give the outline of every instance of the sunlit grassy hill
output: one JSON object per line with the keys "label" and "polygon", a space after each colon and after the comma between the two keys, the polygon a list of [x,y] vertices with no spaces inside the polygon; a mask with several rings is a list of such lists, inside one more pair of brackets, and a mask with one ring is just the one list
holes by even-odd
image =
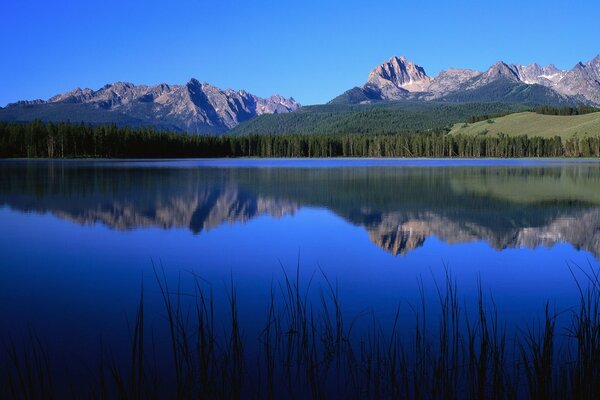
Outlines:
{"label": "sunlit grassy hill", "polygon": [[523,135],[545,137],[549,137],[560,136],[565,139],[575,136],[595,136],[600,135],[600,112],[596,112],[582,115],[563,116],[539,114],[532,112],[521,112],[470,124],[464,123],[456,123],[449,134],[482,135],[497,135],[501,133],[511,136],[518,135]]}

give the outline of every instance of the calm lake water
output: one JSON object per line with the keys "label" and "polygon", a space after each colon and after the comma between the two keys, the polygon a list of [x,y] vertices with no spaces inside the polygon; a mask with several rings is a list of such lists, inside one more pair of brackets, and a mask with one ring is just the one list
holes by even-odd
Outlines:
{"label": "calm lake water", "polygon": [[435,284],[449,270],[456,280],[464,304],[474,303],[479,280],[487,294],[492,292],[502,318],[518,325],[539,316],[547,301],[558,311],[567,310],[577,302],[577,289],[573,276],[583,277],[579,268],[597,268],[600,257],[600,162],[587,160],[191,160],[187,161],[0,161],[0,320],[4,334],[16,337],[34,331],[56,352],[84,359],[103,339],[117,348],[128,341],[127,324],[133,317],[143,283],[149,317],[159,321],[164,317],[153,268],[164,269],[167,278],[184,293],[193,283],[193,276],[200,276],[223,301],[217,307],[226,307],[226,289],[236,285],[243,328],[251,336],[257,320],[263,321],[270,288],[282,280],[285,271],[298,276],[303,285],[319,288],[323,274],[338,285],[344,312],[351,316],[372,311],[384,320],[392,317],[397,306],[410,315],[410,305],[418,300],[420,281],[427,299],[436,300]]}

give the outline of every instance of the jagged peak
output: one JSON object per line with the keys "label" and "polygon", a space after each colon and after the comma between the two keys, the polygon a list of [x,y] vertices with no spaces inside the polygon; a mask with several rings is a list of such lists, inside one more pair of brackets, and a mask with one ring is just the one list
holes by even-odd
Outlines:
{"label": "jagged peak", "polygon": [[508,64],[503,61],[498,61],[488,69],[485,74],[488,77],[505,77],[514,80],[519,80],[519,76],[517,72],[514,67]]}
{"label": "jagged peak", "polygon": [[598,55],[588,62],[588,65],[596,66],[600,66],[600,54],[598,54]]}
{"label": "jagged peak", "polygon": [[384,86],[392,85],[398,88],[406,90],[410,92],[417,92],[425,90],[431,82],[431,78],[426,73],[424,68],[407,59],[405,56],[392,56],[389,60],[379,65],[370,72],[367,83],[380,88]]}
{"label": "jagged peak", "polygon": [[266,100],[281,103],[297,105],[301,105],[292,97],[286,97],[279,94],[272,94],[272,95],[265,99]]}
{"label": "jagged peak", "polygon": [[221,89],[209,83],[205,82],[201,82],[195,78],[191,78],[186,85],[189,88],[197,89],[201,90],[205,92],[209,91],[210,92],[221,92],[230,95],[237,92],[231,89]]}
{"label": "jagged peak", "polygon": [[202,83],[197,79],[193,77],[187,82],[187,85],[200,86],[202,86]]}
{"label": "jagged peak", "polygon": [[375,69],[386,66],[391,64],[393,66],[400,68],[406,69],[410,69],[414,68],[426,76],[427,75],[423,67],[413,62],[408,59],[403,55],[399,57],[394,54],[388,61],[381,64]]}
{"label": "jagged peak", "polygon": [[130,82],[117,81],[117,82],[107,84],[102,87],[102,90],[113,89],[129,89],[135,87],[136,85]]}
{"label": "jagged peak", "polygon": [[393,55],[389,60],[388,62],[392,63],[401,64],[411,64],[416,65],[416,64],[409,60],[403,55],[399,56]]}
{"label": "jagged peak", "polygon": [[496,62],[488,69],[508,69],[512,70],[511,66],[507,63],[501,60],[500,60]]}
{"label": "jagged peak", "polygon": [[44,104],[47,102],[42,99],[35,99],[31,100],[21,100],[7,104],[5,108],[7,108],[22,105],[33,105]]}
{"label": "jagged peak", "polygon": [[82,98],[91,97],[95,93],[92,89],[88,88],[84,88],[76,87],[76,88],[68,92],[56,95],[47,100],[50,102],[59,102],[68,100],[72,101],[74,100],[78,100]]}
{"label": "jagged peak", "polygon": [[543,69],[547,71],[559,72],[563,72],[563,71],[559,69],[554,65],[556,64],[550,64],[546,66]]}
{"label": "jagged peak", "polygon": [[93,90],[89,88],[85,88],[83,89],[79,87],[76,87],[76,88],[64,94],[67,95],[72,94],[87,93],[91,93],[95,92]]}

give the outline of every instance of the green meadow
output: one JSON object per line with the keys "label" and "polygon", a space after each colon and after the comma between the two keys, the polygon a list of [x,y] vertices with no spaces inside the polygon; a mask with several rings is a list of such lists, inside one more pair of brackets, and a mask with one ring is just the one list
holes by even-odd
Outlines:
{"label": "green meadow", "polygon": [[533,112],[520,112],[496,118],[493,118],[474,123],[460,123],[454,124],[450,134],[457,135],[477,135],[496,136],[500,134],[505,134],[511,136],[523,135],[549,138],[559,136],[563,139],[569,139],[573,137],[595,136],[600,134],[600,112],[596,112],[582,115],[568,115],[570,116],[540,114]]}

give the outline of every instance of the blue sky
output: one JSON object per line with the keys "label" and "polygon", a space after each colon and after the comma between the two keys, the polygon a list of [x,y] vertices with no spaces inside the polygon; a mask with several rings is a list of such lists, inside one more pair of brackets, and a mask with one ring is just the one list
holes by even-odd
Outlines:
{"label": "blue sky", "polygon": [[553,63],[566,70],[577,62],[590,60],[600,52],[598,25],[600,1],[507,1],[497,2],[467,1],[302,1],[298,2],[248,1],[75,1],[5,0],[0,5],[0,106],[21,99],[44,98],[78,87],[97,89],[106,83],[117,81],[151,84],[161,83],[185,83],[192,77],[225,88],[244,89],[261,96],[277,93],[295,98],[303,104],[321,103],[364,81],[372,68],[393,55],[404,55],[424,67],[430,76],[452,66],[483,70],[499,59],[515,63]]}

